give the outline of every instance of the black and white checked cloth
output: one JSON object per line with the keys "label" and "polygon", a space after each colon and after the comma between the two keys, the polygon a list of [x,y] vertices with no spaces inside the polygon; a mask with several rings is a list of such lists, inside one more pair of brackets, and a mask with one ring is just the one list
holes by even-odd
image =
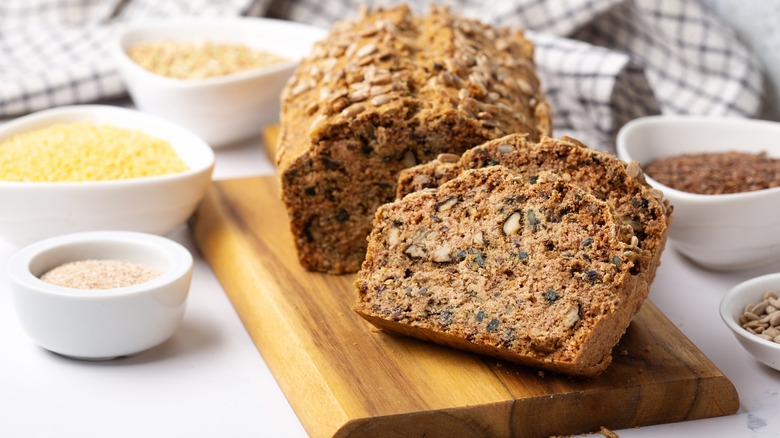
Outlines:
{"label": "black and white checked cloth", "polygon": [[[695,0],[465,0],[437,1],[405,0],[416,10],[423,13],[430,3],[447,3],[458,13],[498,25],[523,27],[536,45],[536,59],[542,84],[553,108],[554,135],[571,135],[596,148],[612,150],[616,131],[630,119],[649,114],[702,114],[752,117],[759,115],[763,93],[761,65],[736,38],[704,5]],[[92,102],[124,96],[125,91],[107,50],[113,26],[121,23],[152,18],[188,16],[268,16],[327,26],[338,20],[355,16],[363,0],[1,0],[0,5],[0,117],[10,117],[58,105]],[[385,6],[399,2],[378,0],[366,3]]]}

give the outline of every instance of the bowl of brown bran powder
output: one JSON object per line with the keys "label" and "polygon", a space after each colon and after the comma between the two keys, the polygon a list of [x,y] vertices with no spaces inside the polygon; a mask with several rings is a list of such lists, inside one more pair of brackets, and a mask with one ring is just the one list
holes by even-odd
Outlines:
{"label": "bowl of brown bran powder", "polygon": [[7,267],[13,301],[21,324],[32,340],[45,349],[72,358],[87,360],[104,360],[137,354],[156,346],[170,338],[178,328],[183,317],[191,280],[193,257],[187,249],[172,240],[152,234],[120,231],[100,231],[64,235],[40,241],[19,250],[9,261]]}

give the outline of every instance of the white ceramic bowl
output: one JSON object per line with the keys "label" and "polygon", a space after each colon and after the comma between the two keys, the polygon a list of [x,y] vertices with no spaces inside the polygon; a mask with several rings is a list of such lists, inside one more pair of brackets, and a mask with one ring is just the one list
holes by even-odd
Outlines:
{"label": "white ceramic bowl", "polygon": [[[647,177],[648,183],[661,190],[673,206],[673,219],[669,232],[670,245],[699,265],[714,270],[742,270],[780,261],[780,188],[732,194],[714,195],[693,194],[673,189]],[[734,151],[755,153],[765,150],[770,157],[780,158],[780,123],[737,118],[678,116],[652,116],[631,121],[619,131],[617,139],[617,156],[626,161],[637,161],[643,166],[653,160],[677,154]]]}
{"label": "white ceramic bowl", "polygon": [[[158,115],[191,129],[215,148],[259,134],[265,126],[278,121],[281,91],[301,58],[309,54],[315,41],[322,39],[327,34],[324,29],[281,20],[254,18],[203,18],[157,21],[131,24],[119,30],[113,49],[120,73],[136,106],[143,111]],[[242,44],[282,56],[290,61],[225,76],[191,80],[168,78],[149,72],[130,59],[126,51],[138,43],[162,40],[197,41]]]}
{"label": "white ceramic bowl", "polygon": [[741,327],[739,319],[747,305],[761,302],[763,294],[770,289],[780,294],[780,272],[751,279],[739,284],[730,290],[722,299],[720,305],[720,314],[722,319],[732,332],[741,345],[758,360],[768,366],[780,371],[780,344],[760,338]]}
{"label": "white ceramic bowl", "polygon": [[[179,244],[164,237],[142,233],[102,231],[64,235],[40,241],[19,250],[7,263],[13,300],[21,324],[30,337],[43,348],[67,356],[80,359],[101,360],[135,354],[156,346],[171,337],[179,326],[183,316],[191,278],[193,259],[189,251]],[[38,277],[64,263],[89,259],[119,259],[161,269],[162,275],[150,281],[122,288],[85,290],[59,286],[43,281]]]}
{"label": "white ceramic bowl", "polygon": [[133,110],[111,106],[85,105],[51,109],[20,118],[0,126],[0,142],[16,134],[46,127],[56,123],[69,123],[81,121],[91,121],[144,132],[151,136],[166,140],[190,169],[183,172],[150,177],[105,181],[65,182],[22,182],[0,181],[0,237],[19,246],[51,236],[82,231],[107,230],[122,230],[166,234],[186,221],[204,195],[210,183],[215,159],[213,150],[202,140],[189,131],[165,120]]}

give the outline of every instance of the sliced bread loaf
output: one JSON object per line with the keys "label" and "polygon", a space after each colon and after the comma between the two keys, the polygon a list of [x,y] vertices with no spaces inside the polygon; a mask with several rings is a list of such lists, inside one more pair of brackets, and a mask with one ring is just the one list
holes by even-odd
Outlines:
{"label": "sliced bread loaf", "polygon": [[376,208],[394,198],[399,170],[430,160],[447,151],[460,154],[469,148],[512,132],[523,132],[536,139],[550,133],[550,111],[539,84],[533,60],[533,47],[520,30],[491,26],[450,13],[446,7],[432,7],[427,15],[415,15],[407,5],[377,10],[335,25],[326,39],[316,44],[311,55],[303,59],[282,94],[281,128],[276,159],[280,178],[282,198],[286,206],[300,262],[307,269],[337,274],[358,271],[365,253],[366,240]]}
{"label": "sliced bread loaf", "polygon": [[630,226],[621,221],[607,202],[549,172],[538,173],[534,185],[500,165],[467,171],[435,190],[418,191],[378,209],[369,239],[367,255],[355,283],[359,293],[355,311],[373,324],[386,330],[569,375],[592,376],[600,373],[611,363],[611,352],[648,293],[649,285],[636,272],[636,251]]}

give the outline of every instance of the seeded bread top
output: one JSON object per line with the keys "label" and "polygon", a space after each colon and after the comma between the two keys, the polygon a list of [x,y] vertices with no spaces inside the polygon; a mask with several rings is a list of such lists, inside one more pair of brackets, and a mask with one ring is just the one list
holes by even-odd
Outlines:
{"label": "seeded bread top", "polygon": [[415,16],[406,5],[396,7],[362,14],[358,19],[337,24],[326,39],[316,44],[310,56],[303,60],[282,93],[282,128],[276,160],[281,169],[305,152],[316,153],[316,148],[332,146],[323,141],[359,115],[368,120],[366,113],[399,113],[398,107],[403,107],[410,123],[424,124],[454,110],[484,131],[484,138],[494,138],[511,132],[526,132],[534,139],[550,134],[550,109],[540,90],[533,62],[533,46],[518,29],[499,28],[453,15],[445,7],[432,7],[428,15]]}
{"label": "seeded bread top", "polygon": [[523,132],[535,140],[549,132],[549,109],[534,71],[532,46],[519,30],[499,29],[450,14],[446,8],[433,7],[427,15],[414,15],[406,5],[362,14],[357,20],[337,24],[327,38],[314,46],[311,56],[303,60],[283,92],[280,137],[277,158],[282,197],[287,208],[301,263],[306,269],[332,273],[356,272],[363,258],[375,208],[393,199],[399,170],[434,159],[440,153],[462,153],[469,148],[512,132]]}

